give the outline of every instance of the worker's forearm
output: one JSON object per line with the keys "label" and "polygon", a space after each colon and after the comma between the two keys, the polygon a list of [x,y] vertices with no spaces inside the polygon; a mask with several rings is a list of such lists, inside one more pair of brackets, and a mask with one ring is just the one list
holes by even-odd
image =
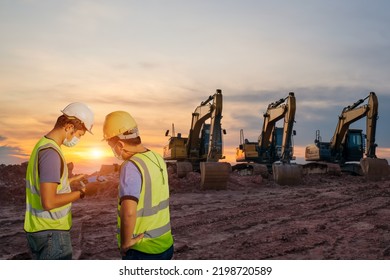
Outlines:
{"label": "worker's forearm", "polygon": [[121,246],[122,248],[126,248],[132,246],[132,241],[135,225],[136,220],[136,216],[134,215],[123,215],[123,217],[121,217]]}
{"label": "worker's forearm", "polygon": [[137,201],[136,201],[128,199],[122,201],[121,206],[120,212],[121,226],[121,249],[126,249],[126,250],[135,244],[138,240],[133,238],[133,235],[136,223],[137,215]]}
{"label": "worker's forearm", "polygon": [[72,191],[74,192],[60,194],[56,194],[53,198],[54,199],[49,199],[42,203],[44,205],[42,205],[45,210],[50,210],[61,207],[69,203],[76,201],[76,200],[80,199],[80,191]]}

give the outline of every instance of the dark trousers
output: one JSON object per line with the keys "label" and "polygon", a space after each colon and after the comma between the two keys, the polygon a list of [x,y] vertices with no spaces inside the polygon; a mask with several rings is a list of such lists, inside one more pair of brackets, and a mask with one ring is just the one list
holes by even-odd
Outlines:
{"label": "dark trousers", "polygon": [[171,260],[173,256],[174,249],[173,245],[168,249],[160,254],[149,254],[134,250],[131,249],[126,252],[126,256],[122,256],[122,260]]}

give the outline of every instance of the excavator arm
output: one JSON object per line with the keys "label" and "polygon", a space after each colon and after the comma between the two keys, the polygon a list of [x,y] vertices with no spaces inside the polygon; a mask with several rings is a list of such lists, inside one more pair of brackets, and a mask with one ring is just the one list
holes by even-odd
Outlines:
{"label": "excavator arm", "polygon": [[[353,104],[344,108],[341,114],[333,137],[331,141],[330,146],[333,155],[337,153],[341,150],[342,143],[343,144],[350,125],[351,124],[365,117],[367,119],[366,123],[367,143],[367,157],[375,158],[375,152],[376,146],[375,141],[376,125],[378,114],[378,100],[376,95],[374,92],[370,92],[370,94],[365,98],[359,100]],[[364,103],[368,98],[368,101],[366,105],[359,106]]]}
{"label": "excavator arm", "polygon": [[282,156],[281,161],[289,163],[291,159],[292,135],[293,129],[293,125],[295,121],[296,102],[295,98],[294,93],[290,92],[289,95],[287,102],[287,112],[285,113],[284,122],[283,132],[282,149]]}
{"label": "excavator arm", "polygon": [[220,90],[217,90],[217,92],[214,96],[213,100],[213,104],[214,108],[210,116],[211,120],[210,132],[209,147],[208,152],[207,161],[211,161],[216,162],[220,159],[224,158],[223,155],[222,146],[218,144],[222,142],[222,128],[221,124],[222,114],[222,94]]}
{"label": "excavator arm", "polygon": [[[221,126],[222,112],[222,91],[218,88],[215,94],[204,101],[197,107],[192,115],[192,121],[186,148],[189,156],[189,160],[193,162],[198,162],[201,175],[201,189],[226,189],[231,168],[230,164],[226,162],[218,162],[219,160],[224,158],[222,154],[222,130]],[[210,119],[210,124],[206,126],[205,121]],[[203,137],[199,137],[201,133]]]}
{"label": "excavator arm", "polygon": [[378,99],[375,93],[371,92],[369,96],[369,100],[368,102],[370,109],[367,114],[366,125],[367,144],[366,147],[367,147],[366,156],[370,158],[376,158],[376,149],[377,145],[375,142],[376,128],[378,116]]}
{"label": "excavator arm", "polygon": [[[164,147],[164,158],[176,171],[178,178],[185,177],[189,172],[196,171],[200,171],[201,177],[201,182],[200,187],[203,189],[226,189],[231,167],[230,163],[226,162],[217,162],[225,157],[222,154],[222,131],[221,127],[222,111],[222,91],[218,88],[215,94],[210,96],[196,107],[192,115],[191,127],[187,138],[181,137],[181,134],[171,136],[168,145]],[[205,122],[210,118],[210,124]],[[168,137],[169,130],[166,134]]]}
{"label": "excavator arm", "polygon": [[191,127],[189,134],[186,148],[189,158],[198,158],[200,150],[201,145],[199,136],[202,128],[206,120],[210,119],[210,131],[207,156],[207,161],[217,162],[219,159],[223,158],[222,153],[222,149],[218,143],[222,143],[221,135],[222,103],[222,91],[219,89],[217,89],[215,94],[204,101],[196,108],[192,114],[192,118]]}
{"label": "excavator arm", "polygon": [[268,150],[270,145],[271,145],[276,122],[284,118],[283,132],[282,147],[282,161],[289,161],[290,150],[291,144],[291,139],[293,124],[295,119],[296,103],[295,97],[293,92],[290,92],[287,97],[279,100],[268,105],[267,111],[264,115],[263,129],[258,141],[259,145],[260,152]]}
{"label": "excavator arm", "polygon": [[[291,163],[292,155],[292,141],[293,125],[295,120],[296,104],[295,96],[293,92],[290,92],[288,96],[283,101],[286,104],[282,104],[282,100],[273,105],[271,103],[271,108],[269,107],[270,112],[274,111],[278,113],[267,123],[271,123],[275,128],[275,122],[283,117],[284,117],[283,133],[282,142],[280,162],[274,162],[272,165],[272,169],[273,177],[275,182],[281,185],[285,185],[289,184],[291,185],[300,184],[302,179],[302,169],[297,165]],[[271,112],[270,114],[271,118],[272,116]]]}

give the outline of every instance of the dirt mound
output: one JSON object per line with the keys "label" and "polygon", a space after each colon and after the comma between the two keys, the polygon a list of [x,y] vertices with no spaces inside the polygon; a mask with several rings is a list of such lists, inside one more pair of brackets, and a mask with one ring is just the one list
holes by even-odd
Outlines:
{"label": "dirt mound", "polygon": [[1,193],[0,200],[1,203],[16,203],[21,204],[25,203],[24,196],[25,198],[25,179],[27,164],[27,162],[17,165],[8,165],[0,164],[0,189]]}

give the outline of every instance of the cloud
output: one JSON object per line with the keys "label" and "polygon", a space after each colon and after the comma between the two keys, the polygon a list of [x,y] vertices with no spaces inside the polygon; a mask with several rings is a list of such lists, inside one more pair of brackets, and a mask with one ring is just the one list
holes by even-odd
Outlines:
{"label": "cloud", "polygon": [[7,137],[0,135],[0,141],[3,141],[7,139]]}
{"label": "cloud", "polygon": [[148,61],[141,61],[143,62],[139,62],[138,64],[140,67],[145,69],[146,70],[152,70],[160,67],[162,66],[157,63],[152,62]]}

